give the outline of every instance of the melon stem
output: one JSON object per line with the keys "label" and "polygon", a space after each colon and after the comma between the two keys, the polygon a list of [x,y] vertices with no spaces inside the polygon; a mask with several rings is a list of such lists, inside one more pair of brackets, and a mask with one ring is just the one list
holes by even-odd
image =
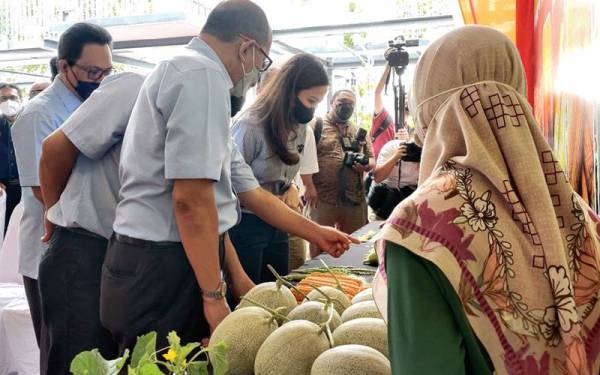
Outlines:
{"label": "melon stem", "polygon": [[257,307],[259,307],[269,312],[272,316],[273,317],[280,320],[289,322],[291,320],[290,319],[276,311],[276,310],[270,308],[245,296],[240,297],[244,300]]}
{"label": "melon stem", "polygon": [[325,309],[327,309],[328,306],[332,306],[334,301],[340,302],[340,301],[329,296],[317,287],[313,286],[315,285],[310,285],[312,288],[325,297],[326,301],[325,305]]}
{"label": "melon stem", "polygon": [[279,275],[275,269],[269,264],[268,263],[267,267],[271,273],[275,276],[277,280],[277,285],[279,289],[281,285],[284,285],[291,289],[292,289],[302,296],[306,299],[308,300],[308,296],[295,286],[289,282]]}
{"label": "melon stem", "polygon": [[333,336],[330,327],[331,322],[333,318],[334,312],[334,308],[330,304],[329,309],[329,316],[327,321],[321,325],[320,333],[326,332],[325,333],[332,348],[333,348],[335,344],[333,340]]}
{"label": "melon stem", "polygon": [[338,289],[343,292],[344,291],[341,284],[339,280],[334,273],[324,261],[323,259],[319,259],[325,268],[326,268],[327,272],[331,274],[335,281]]}

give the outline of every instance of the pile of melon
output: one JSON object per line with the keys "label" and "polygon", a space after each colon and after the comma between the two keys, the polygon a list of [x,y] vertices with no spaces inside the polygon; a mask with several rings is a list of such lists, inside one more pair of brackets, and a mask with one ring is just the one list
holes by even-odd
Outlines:
{"label": "pile of melon", "polygon": [[327,286],[315,288],[299,304],[290,289],[292,285],[279,278],[277,282],[263,283],[249,291],[235,311],[225,318],[212,334],[209,346],[224,341],[228,347],[228,375],[367,375],[391,375],[388,349],[387,328],[372,299],[371,289],[366,289],[351,300],[337,288]]}

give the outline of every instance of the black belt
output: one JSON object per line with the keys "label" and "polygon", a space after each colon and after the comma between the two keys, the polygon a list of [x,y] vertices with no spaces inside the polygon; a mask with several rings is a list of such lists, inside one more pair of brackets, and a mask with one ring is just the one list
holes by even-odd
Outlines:
{"label": "black belt", "polygon": [[[119,242],[130,245],[138,247],[164,247],[181,246],[182,244],[181,242],[167,241],[152,241],[139,239],[116,233],[113,233],[113,239]],[[219,235],[219,243],[221,247],[224,242],[224,234]]]}
{"label": "black belt", "polygon": [[83,236],[84,236],[104,241],[108,240],[104,237],[92,232],[82,228],[66,227],[64,227],[56,225],[54,228],[55,231],[60,232],[69,232]]}

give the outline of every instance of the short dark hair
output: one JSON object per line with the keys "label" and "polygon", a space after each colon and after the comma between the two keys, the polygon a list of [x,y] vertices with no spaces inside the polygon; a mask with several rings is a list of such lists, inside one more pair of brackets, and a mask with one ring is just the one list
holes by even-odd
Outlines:
{"label": "short dark hair", "polygon": [[265,45],[268,41],[271,30],[266,16],[263,10],[257,5],[251,1],[247,0],[228,0],[220,3],[211,11],[201,32],[212,35],[224,42],[234,42],[239,38],[239,34],[242,34],[257,41],[260,45]]}
{"label": "short dark hair", "polygon": [[56,57],[52,57],[49,62],[49,66],[51,74],[51,80],[55,80],[54,79],[58,74],[59,73],[58,68],[58,57],[54,56]]}
{"label": "short dark hair", "polygon": [[60,37],[58,45],[58,59],[65,60],[71,65],[75,64],[80,57],[83,49],[86,44],[94,44],[107,45],[112,49],[112,37],[106,29],[98,25],[86,22],[79,22],[69,27]]}
{"label": "short dark hair", "polygon": [[16,85],[8,83],[0,83],[0,90],[5,89],[7,88],[16,90],[20,99],[22,99],[22,97],[20,89]]}
{"label": "short dark hair", "polygon": [[331,102],[334,102],[340,95],[344,93],[348,93],[351,94],[356,100],[356,95],[352,90],[348,89],[340,89],[342,90],[337,90],[333,95],[331,99]]}

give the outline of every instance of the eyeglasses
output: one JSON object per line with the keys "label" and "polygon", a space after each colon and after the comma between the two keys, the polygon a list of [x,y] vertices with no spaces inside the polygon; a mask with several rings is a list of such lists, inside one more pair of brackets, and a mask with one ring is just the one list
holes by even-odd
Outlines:
{"label": "eyeglasses", "polygon": [[248,41],[253,41],[255,46],[260,52],[263,56],[263,61],[261,67],[259,68],[259,72],[263,73],[267,71],[273,63],[273,61],[269,56],[257,42],[253,39],[243,34],[239,34],[241,35],[239,36]]}
{"label": "eyeglasses", "polygon": [[85,66],[78,64],[73,64],[73,65],[86,72],[87,74],[88,79],[95,81],[101,80],[103,78],[113,73],[115,68],[111,67],[106,69],[104,69],[97,67],[91,67]]}

